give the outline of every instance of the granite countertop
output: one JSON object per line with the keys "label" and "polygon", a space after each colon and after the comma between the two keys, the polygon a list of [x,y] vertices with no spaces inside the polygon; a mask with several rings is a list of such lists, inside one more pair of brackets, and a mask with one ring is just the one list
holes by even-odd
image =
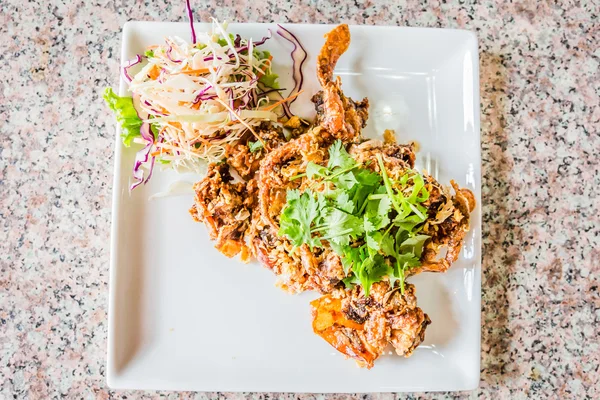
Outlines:
{"label": "granite countertop", "polygon": [[[487,0],[478,5],[436,3],[424,7],[415,1],[273,1],[267,2],[225,1],[222,7],[213,2],[193,2],[200,21],[212,16],[226,20],[268,22],[275,16],[282,22],[378,24],[462,28],[477,32],[480,47],[483,178],[483,274],[481,384],[475,393],[419,394],[408,398],[600,398],[600,188],[600,65],[600,4],[596,1],[565,1],[562,7],[551,2]],[[184,1],[171,5],[99,0],[89,2],[3,0],[0,4],[0,225],[0,398],[130,398],[179,397],[174,393],[110,391],[105,383],[109,243],[114,123],[100,96],[102,87],[118,85],[121,26],[128,20],[185,20]],[[341,398],[345,396],[253,394],[251,398]],[[182,397],[241,399],[245,394],[187,394]],[[393,399],[393,394],[362,396],[368,399]],[[274,13],[262,11],[265,3]]]}

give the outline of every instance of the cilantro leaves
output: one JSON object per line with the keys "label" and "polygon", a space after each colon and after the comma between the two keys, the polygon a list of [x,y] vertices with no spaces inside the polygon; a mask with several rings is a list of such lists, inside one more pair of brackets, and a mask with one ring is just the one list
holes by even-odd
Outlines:
{"label": "cilantro leaves", "polygon": [[256,141],[249,141],[248,144],[249,151],[252,153],[256,152],[263,148],[263,142],[262,142],[258,140]]}
{"label": "cilantro leaves", "polygon": [[[305,173],[294,178],[306,176],[310,187],[301,193],[297,190],[288,191],[286,204],[281,214],[279,235],[287,237],[294,246],[308,245],[311,249],[328,245],[340,256],[346,277],[343,281],[348,286],[361,284],[368,297],[372,284],[388,278],[392,287],[398,280],[401,291],[404,292],[404,281],[409,269],[419,266],[423,248],[430,236],[418,234],[427,216],[427,210],[422,204],[429,196],[423,177],[415,171],[408,169],[396,181],[389,176],[380,154],[376,155],[380,173],[374,172],[357,163],[346,150],[342,142],[338,140],[329,149],[329,160],[326,166],[309,162]],[[325,183],[317,186],[326,188],[320,193],[310,189],[320,182]]]}
{"label": "cilantro leaves", "polygon": [[332,170],[338,167],[342,169],[345,169],[356,166],[356,161],[351,157],[344,147],[341,140],[337,140],[329,149],[329,155],[330,157],[327,166],[328,170]]}
{"label": "cilantro leaves", "polygon": [[280,226],[279,235],[285,236],[291,241],[294,246],[299,246],[305,243],[309,245],[311,249],[316,246],[320,248],[321,244],[320,238],[316,236],[312,236],[311,226],[321,218],[321,208],[312,191],[308,190],[301,194],[296,190],[289,190],[287,193],[287,204],[282,213],[280,220]]}

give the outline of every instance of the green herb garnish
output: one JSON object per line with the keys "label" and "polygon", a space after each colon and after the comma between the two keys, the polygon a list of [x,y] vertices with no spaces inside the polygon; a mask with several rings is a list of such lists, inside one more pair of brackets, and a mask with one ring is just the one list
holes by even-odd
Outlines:
{"label": "green herb garnish", "polygon": [[[393,287],[397,281],[403,294],[407,270],[419,266],[423,248],[429,236],[419,234],[427,215],[427,210],[422,204],[429,196],[423,176],[411,169],[407,169],[401,177],[395,180],[389,177],[381,155],[376,155],[380,173],[373,172],[355,161],[346,150],[342,142],[338,140],[329,149],[329,160],[326,166],[310,162],[305,172],[291,179],[295,179],[306,176],[309,188],[302,193],[297,190],[288,190],[287,202],[281,213],[279,235],[284,236],[295,246],[306,244],[311,248],[324,246],[327,242],[341,258],[346,277],[343,281],[349,287],[356,284],[362,285],[367,296],[373,283],[388,279]],[[326,188],[321,193],[313,190],[317,183]]]}
{"label": "green herb garnish", "polygon": [[[218,39],[217,42],[221,47],[227,47],[228,45],[227,40],[224,38],[222,37]],[[235,36],[231,33],[228,35],[231,42],[234,43],[235,41]]]}
{"label": "green herb garnish", "polygon": [[279,89],[278,76],[277,74],[271,73],[266,73],[260,77],[258,81],[264,85],[271,88],[275,89]]}
{"label": "green herb garnish", "polygon": [[254,153],[258,151],[264,147],[263,143],[260,141],[254,141],[256,142],[249,141],[248,143],[248,147],[251,153]]}

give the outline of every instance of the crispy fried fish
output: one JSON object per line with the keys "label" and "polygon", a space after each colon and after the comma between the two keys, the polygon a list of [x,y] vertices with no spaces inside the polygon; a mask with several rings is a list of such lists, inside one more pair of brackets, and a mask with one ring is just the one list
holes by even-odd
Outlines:
{"label": "crispy fried fish", "polygon": [[340,352],[356,361],[359,366],[371,368],[375,360],[383,354],[387,346],[391,345],[399,356],[408,357],[423,340],[426,328],[431,322],[429,318],[416,304],[415,289],[413,285],[407,284],[404,293],[390,288],[388,282],[380,282],[373,285],[369,297],[365,296],[362,287],[358,286],[351,290],[338,290],[312,301],[313,330]]}
{"label": "crispy fried fish", "polygon": [[365,127],[368,116],[369,103],[367,97],[358,103],[344,95],[341,89],[341,81],[339,77],[334,79],[333,72],[340,57],[348,49],[350,42],[350,31],[345,23],[335,28],[325,36],[326,40],[317,59],[317,76],[322,87],[322,91],[318,92],[312,99],[316,106],[317,114],[315,125],[323,127],[325,131],[344,141],[351,141],[359,136],[361,129]]}

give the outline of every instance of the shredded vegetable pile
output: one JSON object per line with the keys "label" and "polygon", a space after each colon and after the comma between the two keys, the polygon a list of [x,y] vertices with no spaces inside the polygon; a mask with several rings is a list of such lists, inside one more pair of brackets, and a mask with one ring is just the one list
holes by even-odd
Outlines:
{"label": "shredded vegetable pile", "polygon": [[[123,69],[123,76],[129,85],[128,89],[132,94],[132,101],[119,97],[110,88],[105,91],[105,98],[121,125],[123,142],[127,146],[134,142],[145,146],[137,155],[133,173],[135,180],[131,189],[150,178],[155,160],[178,170],[198,171],[207,162],[220,161],[224,156],[226,144],[233,144],[249,131],[255,138],[255,143],[263,142],[253,129],[263,121],[282,122],[292,117],[289,106],[301,92],[302,80],[301,67],[307,55],[295,37],[280,25],[276,32],[295,46],[292,53],[295,86],[285,99],[281,94],[277,75],[272,72],[272,55],[260,47],[272,37],[271,31],[260,40],[255,41],[227,32],[227,24],[213,20],[211,32],[196,33],[192,27],[192,42],[176,37],[167,37],[163,45],[150,46],[145,53],[126,63]],[[144,180],[143,164],[150,171]]]}

